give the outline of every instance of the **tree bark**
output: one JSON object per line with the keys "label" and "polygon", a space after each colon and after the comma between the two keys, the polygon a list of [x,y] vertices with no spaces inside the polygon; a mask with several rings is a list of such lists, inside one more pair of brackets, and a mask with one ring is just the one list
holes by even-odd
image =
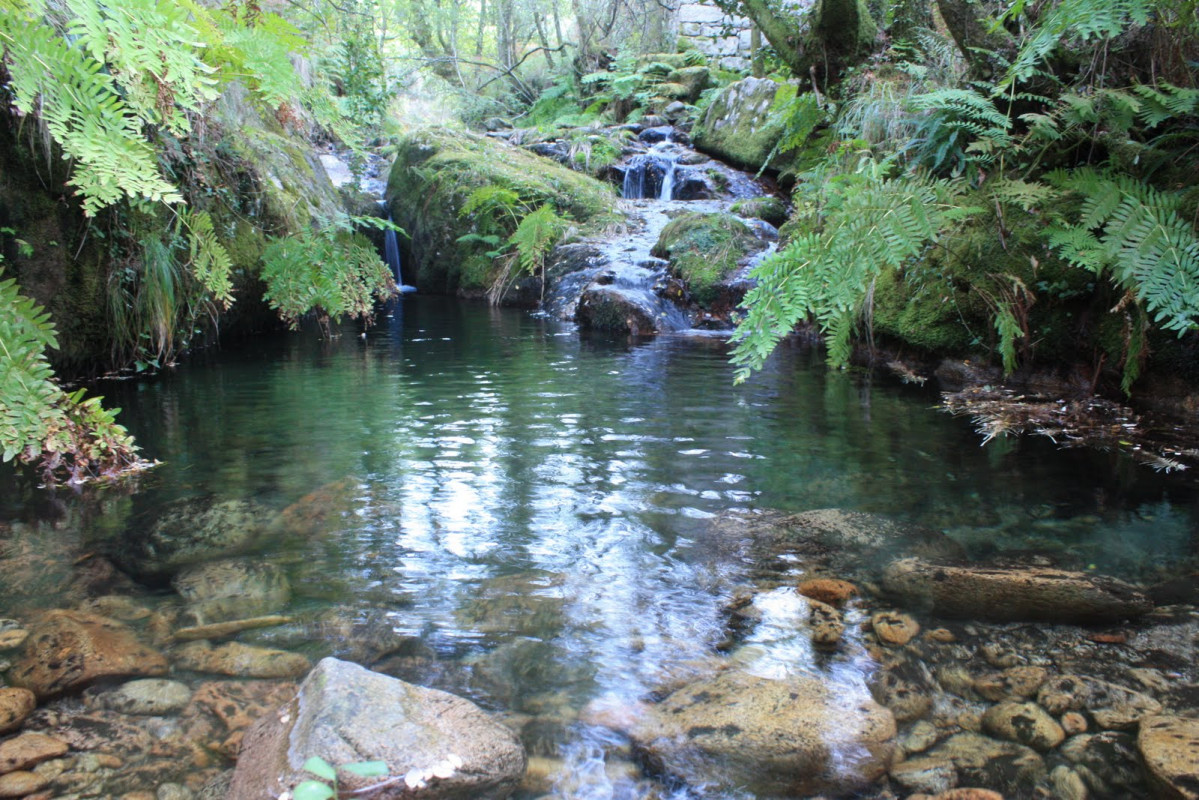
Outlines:
{"label": "tree bark", "polygon": [[877,29],[869,14],[864,0],[817,0],[807,14],[799,14],[778,4],[777,0],[719,0],[718,5],[728,12],[747,17],[760,29],[761,33],[775,49],[781,59],[796,76],[806,76],[813,67],[826,78],[834,76],[842,70],[863,60],[870,52]]}
{"label": "tree bark", "polygon": [[1017,44],[1013,36],[1001,28],[994,31],[984,16],[988,16],[987,3],[980,3],[975,0],[937,0],[937,7],[955,43],[965,59],[970,73],[975,79],[990,80],[997,77],[1016,54]]}

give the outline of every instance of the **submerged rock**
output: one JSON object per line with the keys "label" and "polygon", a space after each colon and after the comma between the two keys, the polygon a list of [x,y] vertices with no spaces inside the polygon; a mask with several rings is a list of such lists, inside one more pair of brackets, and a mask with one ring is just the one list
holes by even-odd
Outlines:
{"label": "submerged rock", "polygon": [[641,301],[641,297],[611,286],[594,285],[587,288],[580,298],[576,311],[576,321],[584,328],[625,333],[635,336],[657,333],[661,328],[661,321],[655,314],[655,309]]}
{"label": "submerged rock", "polygon": [[1199,796],[1199,719],[1174,716],[1161,716],[1142,720],[1137,744],[1152,780],[1165,798],[1185,800],[1196,800]]}
{"label": "submerged rock", "polygon": [[78,611],[56,610],[44,614],[33,627],[22,656],[10,672],[9,677],[14,684],[30,689],[39,697],[47,697],[82,688],[99,679],[118,677],[160,676],[167,672],[167,662],[161,653],[141,643],[131,629],[105,617]]}
{"label": "submerged rock", "polygon": [[728,789],[741,788],[761,796],[772,797],[845,792],[866,786],[886,773],[895,745],[896,722],[889,711],[876,704],[868,695],[846,695],[819,678],[795,676],[776,681],[737,671],[727,671],[673,691],[659,703],[648,706],[627,732],[644,759],[657,771],[694,784],[710,784]]}
{"label": "submerged rock", "polygon": [[377,759],[386,763],[390,777],[365,779],[341,772],[340,788],[351,791],[389,779],[392,783],[371,793],[373,798],[475,798],[493,800],[508,797],[520,783],[526,768],[525,753],[516,736],[469,701],[435,690],[415,686],[336,659],[324,659],[302,684],[297,698],[258,722],[247,734],[228,794],[229,800],[267,800],[307,778],[301,767],[307,758],[318,755],[335,765]]}
{"label": "submerged rock", "polygon": [[0,743],[0,774],[29,769],[44,761],[64,755],[69,749],[68,745],[60,740],[38,733],[26,733]]}
{"label": "submerged rock", "polygon": [[1092,678],[1066,674],[1047,681],[1038,692],[1038,702],[1053,714],[1061,714],[1067,711],[1086,711],[1100,727],[1110,729],[1125,729],[1133,727],[1141,718],[1159,714],[1162,709],[1161,704],[1146,694],[1115,684]]}
{"label": "submerged rock", "polygon": [[186,685],[177,681],[150,678],[131,681],[109,692],[104,692],[94,696],[91,701],[95,706],[127,714],[156,716],[174,713],[184,708],[192,697],[192,690]]}
{"label": "submerged rock", "polygon": [[150,577],[166,575],[186,565],[237,554],[248,549],[262,532],[267,515],[261,509],[246,501],[230,500],[214,503],[204,500],[190,500],[173,504],[143,533],[134,533],[122,541],[120,547],[114,550],[113,557],[123,568],[135,575]]}
{"label": "submerged rock", "polygon": [[232,642],[214,648],[204,640],[182,646],[173,654],[176,667],[202,672],[240,677],[261,678],[296,678],[307,672],[311,664],[305,656],[287,651],[258,647]]}
{"label": "submerged rock", "polygon": [[187,604],[183,617],[184,622],[193,626],[263,615],[280,609],[287,604],[291,596],[290,583],[281,568],[273,564],[243,559],[227,559],[189,567],[177,574],[171,583]]}
{"label": "submerged rock", "polygon": [[1063,741],[1065,734],[1060,725],[1040,706],[1035,703],[1004,702],[990,708],[983,715],[982,722],[984,729],[989,733],[1000,738],[1026,745],[1040,751],[1046,751],[1055,747]]}
{"label": "submerged rock", "polygon": [[1040,567],[967,567],[942,565],[911,558],[894,562],[884,571],[884,588],[910,603],[942,615],[1002,621],[1020,620],[1077,623],[1112,622],[1143,615],[1152,609],[1152,604],[1146,596],[1131,585],[1107,577]]}
{"label": "submerged rock", "polygon": [[1000,790],[1006,797],[1031,797],[1034,793],[1034,787],[1047,776],[1046,767],[1041,757],[1029,747],[1011,742],[1003,742],[972,732],[963,732],[953,736],[929,752],[928,756],[953,762],[959,777],[959,783],[974,786],[988,786]]}
{"label": "submerged rock", "polygon": [[1059,751],[1071,764],[1073,769],[1093,791],[1101,795],[1113,795],[1123,792],[1131,796],[1141,793],[1144,788],[1143,769],[1138,751],[1136,738],[1129,734],[1112,731],[1107,731],[1097,734],[1075,735],[1062,744]]}
{"label": "submerged rock", "polygon": [[36,708],[36,698],[32,691],[22,688],[0,688],[0,735],[5,734],[18,729]]}

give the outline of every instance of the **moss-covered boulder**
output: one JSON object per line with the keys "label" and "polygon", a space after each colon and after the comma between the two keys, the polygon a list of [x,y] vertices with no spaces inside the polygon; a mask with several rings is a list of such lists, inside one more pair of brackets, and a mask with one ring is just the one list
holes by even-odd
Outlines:
{"label": "moss-covered boulder", "polygon": [[691,66],[674,70],[667,75],[664,82],[659,88],[658,93],[663,96],[672,100],[678,100],[688,103],[695,103],[703,91],[710,87],[712,82],[710,71],[706,66]]}
{"label": "moss-covered boulder", "polygon": [[729,281],[751,253],[763,249],[764,244],[742,220],[728,214],[691,212],[684,214],[670,222],[662,231],[651,253],[656,257],[668,259],[672,273],[686,282],[694,301],[706,308],[735,304],[739,297],[729,297]]}
{"label": "moss-covered boulder", "polygon": [[731,212],[742,217],[762,220],[777,228],[787,221],[787,206],[780,198],[773,196],[752,197],[736,201],[730,208]]}
{"label": "moss-covered boulder", "polygon": [[386,196],[394,219],[409,235],[405,263],[413,267],[405,277],[427,292],[478,294],[490,284],[493,274],[496,239],[484,240],[487,236],[504,238],[512,227],[511,206],[489,210],[484,207],[464,218],[460,211],[475,190],[490,186],[506,190],[519,198],[517,208],[534,209],[547,203],[585,230],[601,227],[616,219],[616,196],[612,186],[503,142],[473,134],[432,128],[413,131],[399,142]]}
{"label": "moss-covered boulder", "polygon": [[692,135],[694,145],[700,150],[741,167],[756,170],[763,166],[782,134],[783,126],[781,119],[772,114],[781,85],[773,80],[751,77],[732,84],[719,92],[709,105]]}

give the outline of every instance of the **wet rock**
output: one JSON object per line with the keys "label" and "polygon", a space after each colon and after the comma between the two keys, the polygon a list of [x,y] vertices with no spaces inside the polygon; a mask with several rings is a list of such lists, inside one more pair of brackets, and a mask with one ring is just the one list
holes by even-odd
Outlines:
{"label": "wet rock", "polygon": [[279,610],[289,602],[291,594],[289,581],[281,568],[269,563],[239,559],[230,559],[206,563],[186,568],[174,577],[172,584],[188,605],[182,620],[187,625],[200,625],[262,615]]}
{"label": "wet rock", "polygon": [[878,612],[871,617],[871,624],[874,632],[882,643],[892,646],[904,646],[921,631],[918,623],[908,615],[896,612]]}
{"label": "wet rock", "polygon": [[110,711],[80,713],[69,707],[40,710],[28,725],[29,729],[46,734],[64,742],[74,751],[93,751],[122,758],[143,757],[154,741],[150,733],[135,724],[129,717]]}
{"label": "wet rock", "polygon": [[67,744],[55,738],[37,733],[26,733],[19,736],[0,742],[0,774],[21,770],[28,770],[44,761],[64,755],[69,749]]}
{"label": "wet rock", "polygon": [[1073,675],[1065,675],[1048,680],[1038,693],[1038,702],[1051,713],[1058,714],[1068,711],[1085,711],[1101,728],[1122,730],[1132,728],[1142,718],[1159,714],[1162,709],[1161,704],[1146,694],[1098,679]]}
{"label": "wet rock", "polygon": [[936,743],[939,737],[938,729],[932,723],[922,720],[914,723],[901,737],[899,743],[903,751],[909,755],[926,751]]}
{"label": "wet rock", "polygon": [[[328,655],[368,666],[391,654],[426,654],[419,638],[397,633],[394,612],[378,608],[346,606],[329,609],[282,624],[274,625],[243,634],[239,639],[248,643],[285,649],[305,648],[308,652],[314,648],[323,656]],[[513,612],[508,618],[511,624],[533,624],[547,621],[544,616],[529,615],[521,616]]]}
{"label": "wet rock", "polygon": [[347,519],[360,507],[364,489],[360,481],[353,477],[346,477],[321,486],[298,500],[283,510],[271,527],[288,535],[313,536],[330,532],[344,527]]}
{"label": "wet rock", "polygon": [[24,771],[16,771],[0,776],[0,798],[10,798],[23,797],[42,790],[49,785],[49,781],[45,778],[32,772]]}
{"label": "wet rock", "polygon": [[956,637],[953,632],[945,628],[937,628],[925,632],[924,638],[928,641],[940,644],[949,644],[956,641]]}
{"label": "wet rock", "polygon": [[36,707],[36,698],[32,691],[22,688],[0,688],[0,735],[19,729]]}
{"label": "wet rock", "polygon": [[459,607],[455,616],[461,624],[482,633],[514,633],[530,636],[546,636],[547,632],[561,630],[565,603],[563,588],[565,580],[561,573],[538,570],[532,570],[481,582],[473,599]]}
{"label": "wet rock", "polygon": [[114,550],[113,555],[118,564],[135,575],[150,577],[168,574],[185,565],[237,554],[249,548],[264,530],[264,522],[268,517],[261,508],[247,501],[229,500],[213,503],[207,500],[189,500],[173,504],[142,535],[134,534],[123,539],[119,548]]}
{"label": "wet rock", "polygon": [[190,626],[176,630],[172,637],[178,641],[193,641],[201,639],[217,639],[229,637],[245,631],[266,627],[275,627],[292,623],[294,618],[278,615],[262,616],[201,625]]}
{"label": "wet rock", "polygon": [[780,84],[767,79],[747,78],[721,90],[708,106],[695,132],[695,144],[697,148],[747,169],[758,169],[767,159],[783,132],[781,122],[772,117],[769,112]]}
{"label": "wet rock", "polygon": [[832,606],[816,600],[810,600],[809,626],[813,645],[819,648],[826,649],[835,648],[840,641],[844,632],[845,626],[841,614]]}
{"label": "wet rock", "polygon": [[858,588],[852,583],[840,579],[819,578],[802,581],[796,589],[800,595],[837,607],[844,605],[853,597],[859,594]]}
{"label": "wet rock", "polygon": [[0,651],[12,650],[20,647],[28,636],[28,632],[20,623],[15,620],[7,619],[0,619]]}
{"label": "wet rock", "polygon": [[1037,750],[1046,751],[1055,747],[1065,739],[1064,732],[1059,724],[1045,710],[1035,703],[1004,702],[990,708],[983,714],[983,726],[986,731],[997,737],[1029,746]]}
{"label": "wet rock", "polygon": [[1074,736],[1086,732],[1088,725],[1086,718],[1081,714],[1077,712],[1067,712],[1061,716],[1060,723],[1067,736]]}
{"label": "wet rock", "polygon": [[159,786],[156,791],[155,796],[156,800],[193,800],[195,794],[189,787],[179,784],[171,783],[167,783]]}
{"label": "wet rock", "polygon": [[952,761],[958,771],[960,783],[993,787],[1012,797],[1031,797],[1034,793],[1034,787],[1047,776],[1045,764],[1041,757],[1032,749],[1016,743],[1000,741],[972,732],[965,732],[954,735],[929,752],[929,756]]}
{"label": "wet rock", "polygon": [[177,681],[162,679],[143,679],[129,682],[114,690],[95,695],[91,700],[94,706],[126,714],[156,716],[171,714],[183,709],[191,699],[192,691],[188,686]]}
{"label": "wet rock", "polygon": [[1111,622],[1143,615],[1153,608],[1149,599],[1133,587],[1115,579],[1083,573],[1036,567],[961,567],[940,565],[916,559],[902,559],[886,568],[883,580],[885,588],[908,602],[942,615],[1002,621],[1018,620],[1075,623]]}
{"label": "wet rock", "polygon": [[866,696],[815,678],[798,676],[771,680],[732,670],[686,684],[646,709],[628,732],[637,750],[654,770],[696,784],[741,788],[759,795],[795,796],[826,792],[847,792],[867,785],[885,773],[895,746],[895,723],[891,713]]}
{"label": "wet rock", "polygon": [[585,290],[580,298],[575,314],[576,321],[584,328],[616,332],[635,336],[657,333],[660,328],[660,320],[655,314],[654,308],[644,303],[640,297],[613,286],[592,285]]}
{"label": "wet rock", "polygon": [[307,672],[311,666],[310,661],[303,655],[286,651],[258,647],[232,642],[215,647],[206,642],[194,642],[178,649],[174,654],[174,661],[177,667],[202,672],[248,678],[296,678]]}
{"label": "wet rock", "polygon": [[883,670],[877,673],[871,684],[871,693],[878,702],[891,710],[897,722],[903,723],[923,718],[931,710],[933,702],[929,687],[911,670],[903,665]]}
{"label": "wet rock", "polygon": [[1035,695],[1048,676],[1047,669],[1031,666],[1029,667],[1012,667],[1001,673],[994,673],[980,677],[973,682],[973,688],[981,696],[991,701],[996,702],[1011,698],[1023,699]]}
{"label": "wet rock", "polygon": [[21,658],[8,675],[13,684],[30,689],[39,697],[47,697],[82,688],[100,678],[158,676],[167,672],[167,663],[162,654],[139,642],[132,629],[112,620],[84,612],[58,610],[45,613],[33,627]]}
{"label": "wet rock", "polygon": [[811,564],[821,564],[842,575],[873,574],[872,570],[893,558],[896,553],[933,558],[958,558],[966,556],[960,545],[939,532],[903,524],[879,515],[836,509],[821,509],[794,514],[776,511],[728,512],[719,515],[711,521],[711,534],[730,545],[740,545],[747,551],[744,555],[766,569],[791,570],[797,558]]}
{"label": "wet rock", "polygon": [[1004,796],[997,792],[986,789],[978,788],[958,788],[936,795],[932,800],[1004,800]]}
{"label": "wet rock", "polygon": [[[229,757],[236,757],[240,751],[245,732],[256,722],[295,698],[298,687],[294,682],[253,681],[214,681],[201,684],[196,690],[182,716],[185,728],[206,739],[206,746]],[[202,723],[210,718],[220,724],[211,729]]]}
{"label": "wet rock", "polygon": [[1086,784],[1077,772],[1064,765],[1059,765],[1051,771],[1049,778],[1050,784],[1054,788],[1055,798],[1062,800],[1086,800],[1089,795],[1088,789]]}
{"label": "wet rock", "polygon": [[957,771],[952,762],[948,760],[935,758],[917,758],[902,762],[891,769],[890,776],[894,781],[910,791],[932,794],[946,791],[955,787],[958,781]]}
{"label": "wet rock", "polygon": [[[303,683],[298,698],[259,722],[248,733],[229,789],[228,800],[254,800],[272,798],[306,778],[300,767],[309,756],[319,755],[335,765],[365,760],[384,760],[395,777],[413,773],[418,778],[424,770],[435,768],[448,776],[423,779],[427,785],[409,788],[402,780],[392,787],[372,793],[375,798],[417,798],[467,797],[489,800],[508,797],[519,784],[527,766],[524,751],[515,735],[468,701],[436,690],[414,686],[343,661],[324,659]],[[378,780],[358,778],[342,771],[340,788],[351,791]]]}
{"label": "wet rock", "polygon": [[1173,799],[1196,800],[1199,796],[1199,718],[1188,718],[1173,716],[1156,716],[1141,721],[1137,744],[1152,781],[1163,797]]}

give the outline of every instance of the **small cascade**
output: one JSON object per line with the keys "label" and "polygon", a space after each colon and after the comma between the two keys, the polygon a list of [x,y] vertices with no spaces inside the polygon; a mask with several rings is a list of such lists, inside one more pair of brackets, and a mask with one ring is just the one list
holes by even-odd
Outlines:
{"label": "small cascade", "polygon": [[[384,261],[391,270],[399,292],[408,293],[417,291],[415,286],[403,284],[401,259],[396,231],[387,228],[384,232]],[[392,222],[392,216],[388,214],[388,222]]]}
{"label": "small cascade", "polygon": [[628,164],[622,185],[622,199],[648,199],[673,200],[677,164],[679,154],[677,146],[667,140],[655,145],[648,152],[633,157]]}

